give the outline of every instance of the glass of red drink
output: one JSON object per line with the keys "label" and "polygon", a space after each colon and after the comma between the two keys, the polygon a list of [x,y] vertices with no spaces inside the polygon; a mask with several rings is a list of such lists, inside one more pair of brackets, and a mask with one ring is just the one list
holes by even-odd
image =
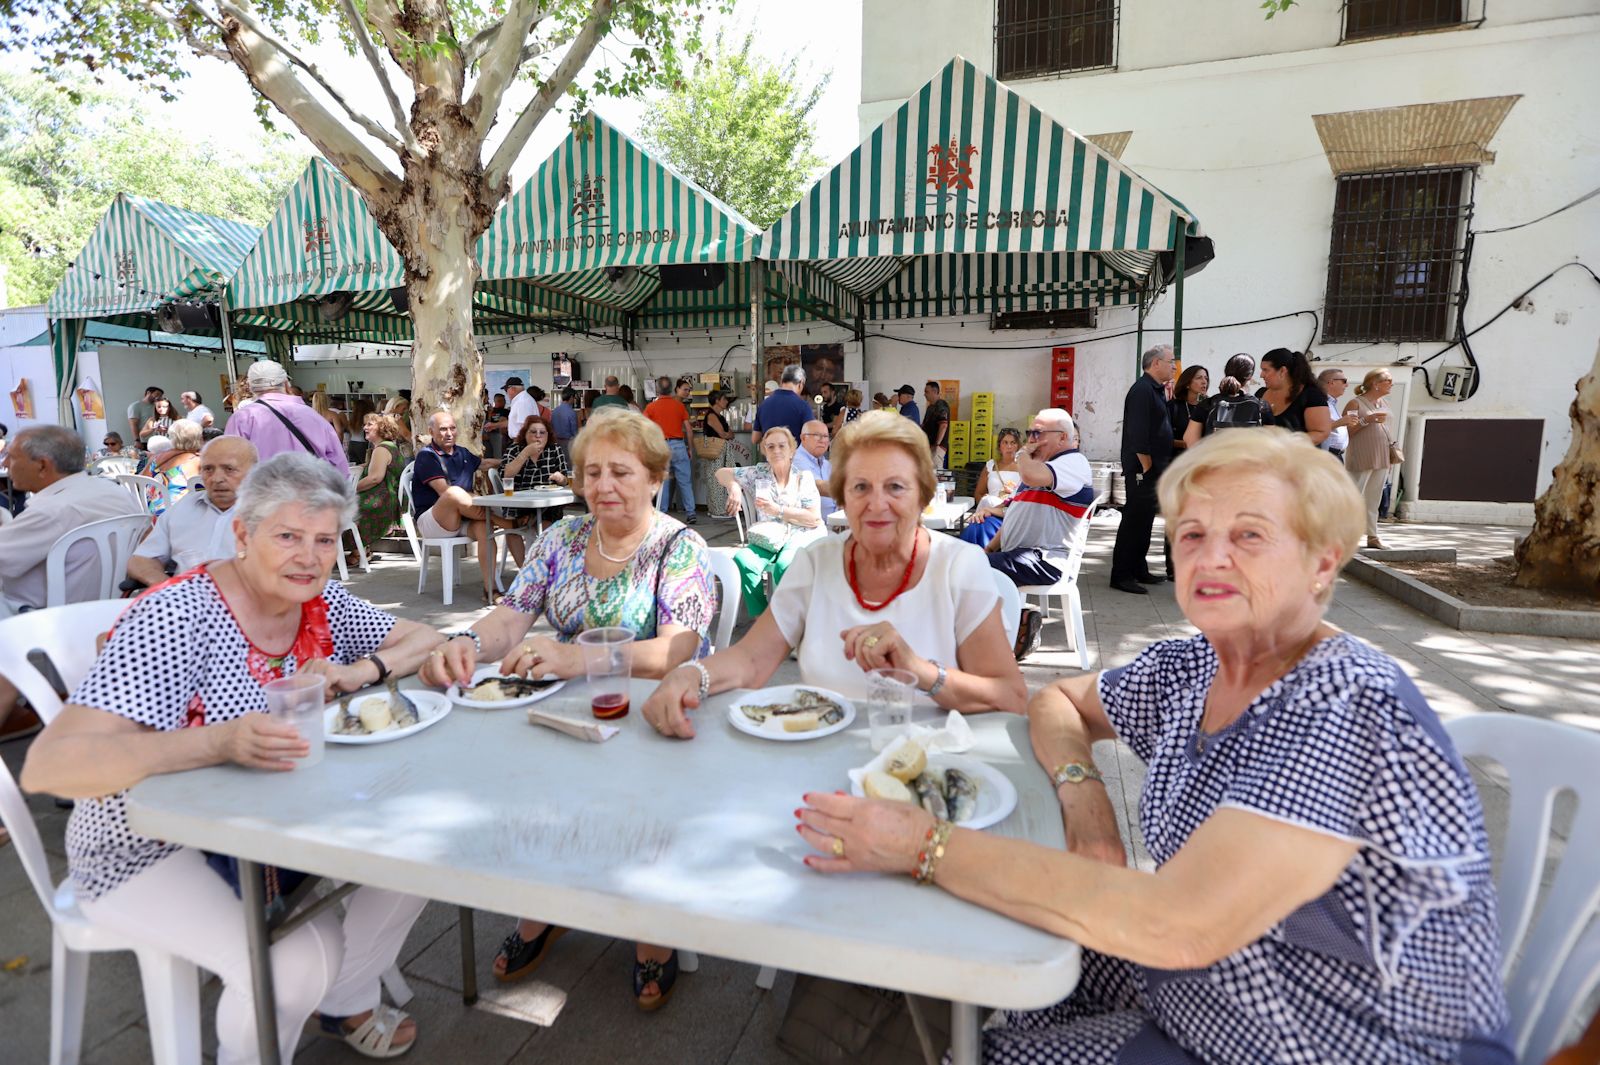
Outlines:
{"label": "glass of red drink", "polygon": [[604,720],[620,718],[629,714],[629,690],[634,633],[626,628],[608,627],[588,630],[578,635],[577,642],[583,657],[591,698],[591,708],[595,717]]}

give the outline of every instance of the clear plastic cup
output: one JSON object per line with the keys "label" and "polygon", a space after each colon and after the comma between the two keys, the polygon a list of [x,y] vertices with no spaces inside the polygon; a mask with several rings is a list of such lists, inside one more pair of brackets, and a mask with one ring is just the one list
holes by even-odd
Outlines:
{"label": "clear plastic cup", "polygon": [[299,673],[266,683],[264,688],[269,714],[273,720],[293,725],[310,747],[309,753],[297,762],[297,768],[308,768],[321,762],[325,752],[325,728],[324,724],[325,690],[324,678],[320,675]]}
{"label": "clear plastic cup", "polygon": [[868,678],[867,714],[870,733],[870,743],[873,751],[882,751],[909,726],[916,690],[916,677],[907,670],[889,668],[880,668],[870,671]]}
{"label": "clear plastic cup", "polygon": [[635,637],[633,631],[619,627],[605,627],[581,632],[576,641],[583,657],[591,698],[591,709],[596,718],[606,720],[626,717],[629,712],[629,689],[631,677],[631,657]]}

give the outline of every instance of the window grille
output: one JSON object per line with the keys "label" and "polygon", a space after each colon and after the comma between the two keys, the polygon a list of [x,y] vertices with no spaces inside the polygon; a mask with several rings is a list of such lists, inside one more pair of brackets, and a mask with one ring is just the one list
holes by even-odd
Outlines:
{"label": "window grille", "polygon": [[996,24],[997,76],[1001,79],[1031,77],[1114,66],[1118,19],[1118,0],[998,0]]}
{"label": "window grille", "polygon": [[992,315],[990,326],[992,330],[1021,329],[1094,329],[1097,324],[1096,308],[1002,312]]}
{"label": "window grille", "polygon": [[1451,331],[1458,294],[1466,225],[1471,216],[1471,168],[1435,168],[1340,176],[1336,186],[1323,333],[1324,342],[1445,340]]}
{"label": "window grille", "polygon": [[1344,0],[1344,40],[1350,40],[1423,31],[1440,27],[1460,24],[1465,20],[1463,0]]}

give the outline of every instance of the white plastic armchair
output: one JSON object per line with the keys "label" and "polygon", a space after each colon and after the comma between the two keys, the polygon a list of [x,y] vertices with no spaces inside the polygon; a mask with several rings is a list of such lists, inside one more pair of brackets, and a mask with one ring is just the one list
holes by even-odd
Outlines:
{"label": "white plastic armchair", "polygon": [[1062,621],[1068,649],[1077,651],[1080,669],[1086,671],[1090,669],[1090,659],[1086,638],[1078,579],[1084,557],[1092,519],[1098,507],[1097,500],[1089,508],[1077,526],[1068,547],[1068,557],[1059,580],[1053,585],[1020,586],[1017,591],[1025,598],[1036,597],[1040,599],[1046,623],[1050,616],[1050,600],[1052,596],[1059,598],[1062,606]]}
{"label": "white plastic armchair", "polygon": [[[47,725],[60,713],[63,702],[54,685],[57,680],[70,691],[87,673],[97,653],[97,637],[110,629],[130,603],[123,599],[105,599],[47,608],[0,620],[0,674],[13,684]],[[49,662],[55,676],[46,675],[35,662],[41,656]]]}
{"label": "white plastic armchair", "polygon": [[66,562],[69,552],[86,541],[91,542],[97,555],[99,570],[97,591],[93,598],[106,600],[116,596],[118,587],[125,576],[129,559],[152,523],[152,516],[142,513],[113,517],[90,522],[63,534],[52,545],[46,557],[45,571],[47,608],[67,604]]}
{"label": "white plastic armchair", "polygon": [[413,463],[408,463],[402,471],[399,487],[399,499],[402,525],[413,554],[419,565],[418,586],[417,590],[419,594],[424,590],[427,572],[427,557],[429,550],[437,550],[441,556],[443,605],[452,606],[457,567],[456,548],[469,546],[474,542],[467,536],[437,537],[422,537],[417,530],[412,513]]}

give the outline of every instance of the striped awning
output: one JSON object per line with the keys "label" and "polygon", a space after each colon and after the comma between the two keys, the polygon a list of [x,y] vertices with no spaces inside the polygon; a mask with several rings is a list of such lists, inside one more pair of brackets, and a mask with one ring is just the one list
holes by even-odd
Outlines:
{"label": "striped awning", "polygon": [[107,317],[111,315],[149,313],[168,301],[205,298],[232,278],[261,233],[255,226],[203,214],[134,195],[119,193],[50,297],[46,308],[51,319]]}
{"label": "striped awning", "polygon": [[965,59],[957,57],[893,113],[761,237],[758,253],[764,260],[805,262],[866,302],[871,318],[1095,306],[1132,302],[1140,297],[1158,252],[1173,248],[1180,234],[1201,235],[1193,213],[1108,153],[1056,121]]}
{"label": "striped awning", "polygon": [[233,279],[228,292],[229,306],[237,310],[270,307],[342,291],[357,293],[356,307],[369,310],[393,311],[387,291],[405,284],[404,263],[377,225],[361,195],[329,163],[315,156],[282,200]]}

